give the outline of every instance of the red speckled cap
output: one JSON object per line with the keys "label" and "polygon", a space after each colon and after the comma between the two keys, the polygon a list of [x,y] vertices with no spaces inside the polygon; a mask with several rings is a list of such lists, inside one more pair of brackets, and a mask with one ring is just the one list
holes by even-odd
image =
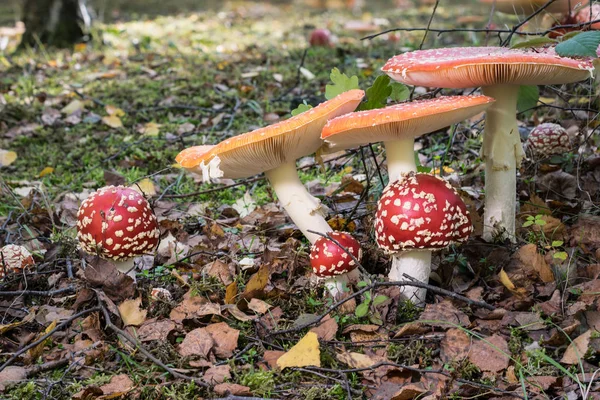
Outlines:
{"label": "red speckled cap", "polygon": [[[311,248],[310,259],[313,272],[319,277],[326,277],[344,274],[351,271],[358,266],[351,256],[330,239],[324,237],[320,237]],[[342,232],[331,232],[329,235],[350,252],[359,262],[363,254],[359,242],[348,233]]]}
{"label": "red speckled cap", "polygon": [[570,141],[567,131],[561,126],[554,123],[543,123],[532,129],[526,141],[527,148],[533,152],[533,154],[541,156],[549,156],[570,151]]}
{"label": "red speckled cap", "polygon": [[25,269],[30,269],[35,264],[32,255],[25,247],[13,244],[9,244],[0,249],[0,280],[8,273],[19,273]]}
{"label": "red speckled cap", "polygon": [[[600,4],[594,4],[590,7],[585,5],[575,16],[576,22],[579,24],[588,23],[596,20],[600,20]],[[600,22],[597,22],[590,25],[590,28],[594,30],[600,30]]]}
{"label": "red speckled cap", "polygon": [[488,108],[495,100],[489,96],[477,95],[473,96],[447,96],[424,100],[408,102],[379,109],[349,113],[329,121],[322,130],[321,137],[326,142],[327,150],[335,151],[372,142],[411,139],[435,131],[464,120],[477,114]]}
{"label": "red speckled cap", "polygon": [[432,175],[412,173],[405,174],[402,178],[386,187],[378,204],[375,226],[376,239],[378,246],[388,253],[394,253],[399,251],[419,249],[428,250],[442,249],[454,243],[466,241],[473,229],[466,206],[454,188],[444,180]]}
{"label": "red speckled cap", "polygon": [[538,85],[570,83],[588,79],[594,69],[591,58],[570,58],[558,56],[553,48],[532,50],[512,49],[497,47],[459,47],[414,51],[395,56],[389,60],[382,69],[393,79],[410,85],[445,88],[466,88],[501,84]]}
{"label": "red speckled cap", "polygon": [[157,220],[147,200],[139,193],[133,189],[121,186],[110,186],[99,189],[82,202],[78,212],[78,239],[83,249],[90,254],[97,254],[104,258],[116,260],[124,260],[150,252],[156,247],[159,237],[159,232]]}

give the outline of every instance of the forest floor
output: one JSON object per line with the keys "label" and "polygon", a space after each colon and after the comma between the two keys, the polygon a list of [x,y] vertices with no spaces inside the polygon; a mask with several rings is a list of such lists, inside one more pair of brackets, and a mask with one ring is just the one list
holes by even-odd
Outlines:
{"label": "forest floor", "polygon": [[[541,398],[575,398],[600,396],[597,371],[600,359],[600,161],[596,97],[592,82],[540,88],[540,97],[524,98],[519,117],[522,136],[540,122],[559,122],[571,136],[571,151],[545,160],[529,157],[520,169],[516,243],[482,241],[483,165],[479,157],[482,116],[416,140],[421,171],[441,173],[459,190],[469,208],[476,231],[468,243],[435,254],[427,303],[424,311],[400,299],[400,287],[382,287],[390,261],[374,244],[373,222],[376,203],[387,181],[384,149],[378,144],[325,156],[323,169],[313,156],[298,160],[300,179],[328,208],[331,227],[352,232],[365,249],[362,264],[368,272],[350,301],[335,304],[311,276],[308,243],[288,220],[263,176],[208,185],[176,166],[174,158],[184,147],[211,143],[285,119],[301,102],[321,103],[333,67],[358,78],[362,90],[370,86],[390,56],[422,47],[499,45],[498,35],[485,33],[404,31],[360,41],[361,36],[391,28],[425,27],[430,22],[433,6],[365,12],[248,3],[228,6],[224,10],[94,26],[93,40],[69,50],[39,49],[12,53],[18,38],[12,37],[6,52],[0,55],[0,243],[25,245],[35,256],[35,269],[7,276],[0,283],[0,399],[213,398],[243,396],[280,399]],[[85,258],[76,246],[76,214],[81,201],[100,186],[120,184],[138,187],[151,202],[160,223],[161,243],[154,255],[144,257],[135,285],[110,267],[100,276],[84,272]],[[431,28],[485,27],[490,17],[478,8],[438,6],[431,22]],[[337,38],[332,47],[309,47],[307,37],[314,28],[328,28]],[[518,20],[498,14],[492,17],[497,28],[512,27]],[[171,298],[153,298],[152,288],[167,288]],[[447,289],[461,296],[451,297],[436,288]],[[416,88],[414,98],[427,94],[423,88]]]}

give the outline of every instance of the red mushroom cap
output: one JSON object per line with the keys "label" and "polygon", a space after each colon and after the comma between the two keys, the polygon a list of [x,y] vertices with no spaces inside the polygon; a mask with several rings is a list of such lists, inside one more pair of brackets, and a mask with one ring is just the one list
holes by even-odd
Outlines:
{"label": "red mushroom cap", "polygon": [[[321,237],[312,245],[310,256],[311,265],[314,273],[319,277],[327,277],[344,274],[353,270],[358,266],[354,259],[342,248],[328,238]],[[330,232],[330,237],[334,239],[358,260],[362,258],[362,250],[359,242],[348,233],[342,232]]]}
{"label": "red mushroom cap", "polygon": [[139,193],[133,189],[121,186],[110,186],[99,189],[82,202],[78,212],[78,239],[83,249],[90,254],[97,254],[104,258],[116,260],[123,260],[147,253],[156,247],[159,237],[159,232],[157,220],[147,200]]}
{"label": "red mushroom cap", "polygon": [[531,150],[533,154],[545,157],[570,151],[570,141],[567,131],[561,126],[554,123],[543,123],[532,129],[527,139],[527,148]]}
{"label": "red mushroom cap", "polygon": [[[589,23],[600,19],[600,4],[595,3],[590,6],[585,6],[581,8],[579,12],[575,15],[576,23],[579,24]],[[588,29],[596,30],[600,30],[600,22],[595,22],[590,25]]]}
{"label": "red mushroom cap", "polygon": [[9,244],[0,249],[0,280],[8,273],[19,273],[26,269],[30,269],[35,263],[31,254],[25,247],[13,244]]}
{"label": "red mushroom cap", "polygon": [[311,46],[318,46],[327,47],[331,46],[331,32],[327,29],[317,28],[312,31],[310,35],[309,42]]}
{"label": "red mushroom cap", "polygon": [[414,249],[433,250],[445,248],[451,244],[466,241],[473,229],[466,206],[454,188],[444,180],[432,175],[411,173],[405,175],[399,180],[387,186],[379,201],[376,215],[375,230],[378,246],[388,253]]}

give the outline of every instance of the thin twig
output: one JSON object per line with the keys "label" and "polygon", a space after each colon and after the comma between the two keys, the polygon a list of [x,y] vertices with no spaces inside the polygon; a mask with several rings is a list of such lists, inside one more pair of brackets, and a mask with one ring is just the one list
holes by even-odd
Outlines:
{"label": "thin twig", "polygon": [[176,378],[182,379],[193,382],[203,387],[209,387],[208,384],[200,380],[178,372],[169,367],[154,356],[147,350],[135,339],[112,323],[109,312],[99,299],[99,308],[102,312],[104,316],[106,326],[118,335],[127,341],[151,361],[158,366]]}
{"label": "thin twig", "polygon": [[292,328],[276,331],[267,332],[266,337],[297,332],[309,327],[317,324],[330,313],[334,311],[348,301],[361,295],[366,292],[379,287],[386,287],[395,286],[399,287],[408,286],[426,289],[432,292],[448,296],[456,300],[472,305],[484,308],[492,311],[496,309],[495,307],[485,302],[473,300],[466,297],[444,289],[421,282],[401,281],[396,281],[392,282],[375,282],[365,287],[343,299],[340,300],[329,307],[325,312],[309,322],[297,326]]}
{"label": "thin twig", "polygon": [[58,294],[71,293],[75,292],[76,288],[72,286],[70,286],[63,288],[54,290],[46,291],[27,290],[15,291],[0,291],[0,297],[19,296],[53,296]]}
{"label": "thin twig", "polygon": [[45,334],[37,340],[22,348],[13,354],[5,363],[0,366],[0,372],[4,370],[8,366],[12,364],[19,356],[31,349],[42,343],[56,332],[68,326],[75,320],[86,315],[100,310],[99,306],[88,309],[73,315],[66,320],[59,324],[53,329],[49,332]]}

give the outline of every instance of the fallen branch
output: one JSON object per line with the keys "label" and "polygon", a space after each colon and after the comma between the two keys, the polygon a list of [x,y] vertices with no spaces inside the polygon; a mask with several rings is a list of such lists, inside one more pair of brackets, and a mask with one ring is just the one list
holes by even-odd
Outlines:
{"label": "fallen branch", "polygon": [[105,321],[106,327],[108,328],[131,344],[152,362],[176,378],[182,379],[193,382],[202,387],[209,388],[208,384],[200,380],[178,372],[169,367],[154,356],[147,350],[138,341],[123,330],[114,325],[110,319],[110,315],[104,304],[102,304],[100,299],[98,299],[99,304],[98,308],[102,311]]}
{"label": "fallen branch", "polygon": [[70,293],[74,293],[76,290],[76,288],[72,286],[69,286],[64,288],[54,290],[46,291],[27,290],[15,291],[0,291],[0,297],[19,296],[53,296],[59,294]]}

